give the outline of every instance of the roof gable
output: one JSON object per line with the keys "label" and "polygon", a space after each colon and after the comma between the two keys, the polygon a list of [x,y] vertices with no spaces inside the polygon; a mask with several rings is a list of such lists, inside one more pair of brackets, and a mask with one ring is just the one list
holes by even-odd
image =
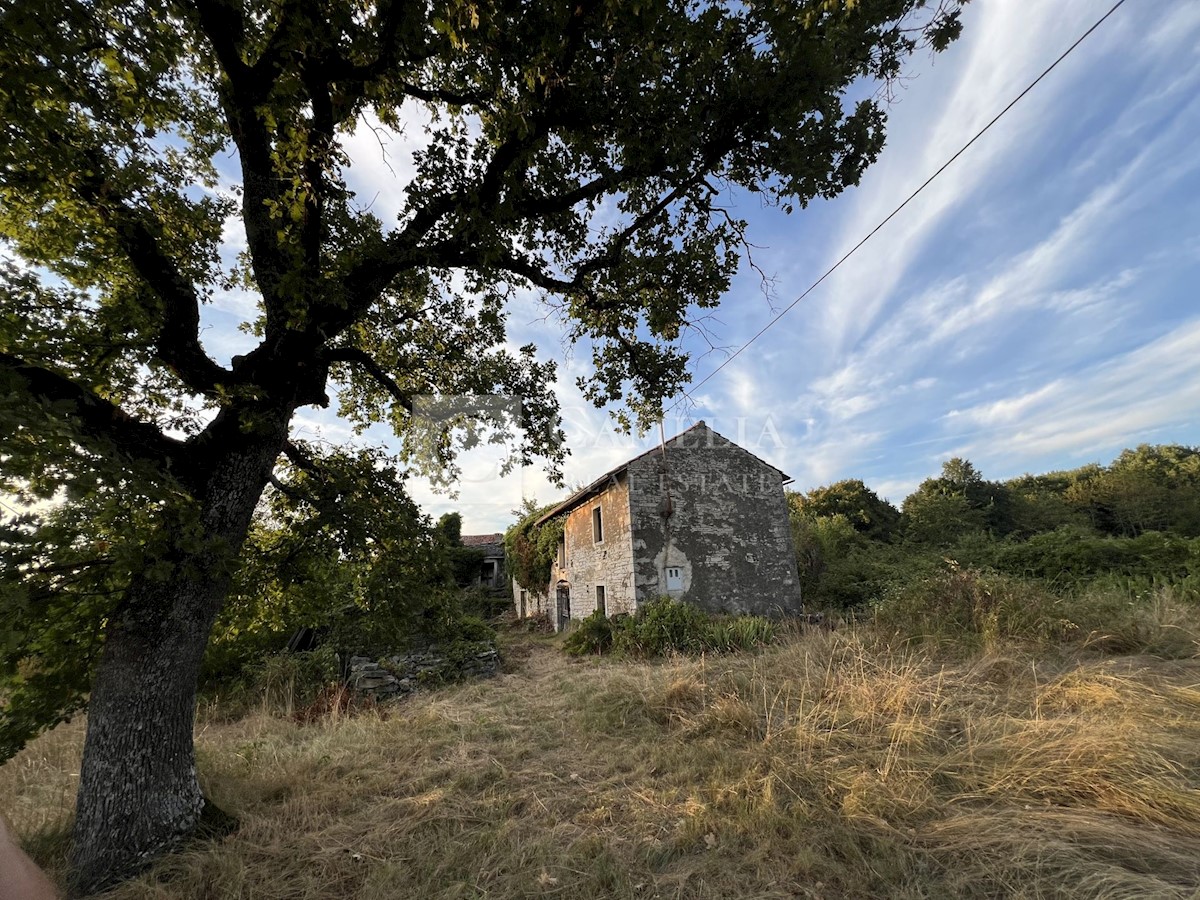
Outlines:
{"label": "roof gable", "polygon": [[504,538],[503,533],[490,533],[492,534],[472,535],[461,535],[461,541],[464,546],[475,546],[496,543],[502,543]]}
{"label": "roof gable", "polygon": [[579,490],[541,516],[535,523],[539,525],[554,517],[572,509],[601,490],[611,479],[626,471],[631,464],[657,453],[663,453],[663,447],[669,448],[691,433],[701,429],[731,446],[751,456],[765,466],[779,472],[785,482],[792,480],[781,470],[767,462],[735,442],[730,440],[709,427],[703,419],[665,442],[663,446],[652,448],[624,462],[605,473],[585,487]]}

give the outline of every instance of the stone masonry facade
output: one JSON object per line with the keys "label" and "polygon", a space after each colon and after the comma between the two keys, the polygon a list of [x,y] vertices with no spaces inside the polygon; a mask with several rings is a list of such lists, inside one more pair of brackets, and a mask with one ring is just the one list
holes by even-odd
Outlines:
{"label": "stone masonry facade", "polygon": [[[628,476],[618,471],[597,493],[567,513],[564,523],[564,543],[551,576],[553,620],[559,626],[557,597],[559,586],[564,583],[569,589],[569,618],[584,618],[599,608],[601,588],[606,615],[634,612],[636,603],[633,546],[630,529],[630,502]],[[596,541],[597,510],[601,534]]]}
{"label": "stone masonry facade", "polygon": [[710,612],[773,615],[801,612],[801,602],[795,554],[781,472],[701,423],[668,443],[666,454],[652,453],[631,461],[628,468],[637,597],[642,602],[664,595],[688,601]]}
{"label": "stone masonry facade", "polygon": [[564,516],[564,541],[545,592],[527,590],[514,583],[514,599],[519,616],[545,611],[558,627],[591,614],[603,602],[606,614],[630,613],[652,599],[667,595],[711,612],[744,613],[775,616],[802,612],[795,554],[783,487],[784,473],[700,423],[665,443],[665,448],[646,453],[613,470],[551,511],[545,518]]}

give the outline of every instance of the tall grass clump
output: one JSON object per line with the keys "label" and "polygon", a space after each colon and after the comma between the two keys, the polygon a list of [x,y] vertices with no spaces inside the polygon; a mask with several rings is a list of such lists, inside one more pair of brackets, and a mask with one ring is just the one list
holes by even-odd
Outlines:
{"label": "tall grass clump", "polygon": [[1039,585],[1009,576],[970,569],[955,570],[906,583],[892,589],[875,605],[874,616],[875,624],[885,632],[905,639],[960,643],[971,647],[992,646],[1004,639],[1048,641],[1065,639],[1076,626],[1067,615],[1063,602]]}
{"label": "tall grass clump", "polygon": [[1148,589],[1141,584],[1131,590],[1129,585],[1110,583],[1093,585],[1066,600],[1066,606],[1077,627],[1072,635],[1076,642],[1090,649],[1111,653],[1138,653],[1169,659],[1188,658],[1200,654],[1200,601],[1186,587],[1160,586]]}
{"label": "tall grass clump", "polygon": [[322,647],[312,651],[296,653],[285,652],[268,656],[251,670],[252,691],[260,698],[263,711],[292,716],[298,709],[309,706],[329,687],[340,681],[340,666],[337,654],[330,647]]}
{"label": "tall grass clump", "polygon": [[1187,589],[1163,586],[1147,590],[1140,582],[1135,586],[1114,582],[1087,586],[1065,594],[1051,593],[1042,582],[970,569],[955,570],[904,584],[887,593],[874,609],[874,623],[884,634],[910,642],[934,642],[969,649],[993,649],[1007,642],[1072,645],[1111,653],[1144,653],[1170,658],[1193,657],[1200,649],[1200,608]]}

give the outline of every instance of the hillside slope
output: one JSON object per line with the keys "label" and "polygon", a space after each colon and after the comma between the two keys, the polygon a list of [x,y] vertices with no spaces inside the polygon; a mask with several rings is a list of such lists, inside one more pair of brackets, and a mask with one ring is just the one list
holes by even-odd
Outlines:
{"label": "hillside slope", "polygon": [[[1200,886],[1200,660],[1162,661],[1146,657],[1034,657],[1017,650],[963,658],[889,648],[863,629],[805,634],[756,655],[648,664],[564,659],[552,638],[507,637],[508,673],[489,681],[424,694],[388,712],[325,717],[310,725],[261,712],[229,723],[209,709],[197,724],[202,776],[212,796],[243,821],[235,836],[193,844],[111,895],[115,898],[680,897],[1195,897]],[[76,722],[45,736],[0,770],[0,804],[41,861],[56,866],[74,785],[81,726]]]}

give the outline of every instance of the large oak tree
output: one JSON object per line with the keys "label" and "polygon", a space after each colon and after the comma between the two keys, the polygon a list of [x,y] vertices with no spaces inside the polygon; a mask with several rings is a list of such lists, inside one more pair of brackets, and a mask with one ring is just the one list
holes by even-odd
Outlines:
{"label": "large oak tree", "polygon": [[[728,287],[744,245],[745,224],[723,204],[741,188],[790,210],[853,185],[883,147],[885,110],[861,85],[891,81],[916,47],[943,48],[958,32],[959,0],[952,0],[540,0],[6,0],[0,9],[0,447],[6,489],[53,500],[54,511],[9,521],[4,532],[5,750],[87,700],[88,722],[74,830],[74,889],[85,893],[124,875],[195,830],[206,808],[195,770],[192,729],[197,672],[259,497],[283,459],[310,464],[289,433],[295,411],[337,397],[342,414],[361,423],[387,421],[405,435],[416,395],[523,396],[521,408],[481,413],[498,432],[521,428],[518,457],[557,457],[552,365],[505,344],[505,309],[515,290],[536,290],[595,362],[584,393],[647,422],[688,379],[679,337]],[[347,134],[375,123],[396,131],[427,122],[398,217],[383,222],[347,187]],[[256,347],[224,364],[205,346],[201,309],[220,291],[242,288],[257,298]],[[244,228],[247,252],[230,267],[221,248],[231,220]],[[442,435],[431,444],[447,464],[455,446]],[[65,647],[75,668],[54,668]]]}

